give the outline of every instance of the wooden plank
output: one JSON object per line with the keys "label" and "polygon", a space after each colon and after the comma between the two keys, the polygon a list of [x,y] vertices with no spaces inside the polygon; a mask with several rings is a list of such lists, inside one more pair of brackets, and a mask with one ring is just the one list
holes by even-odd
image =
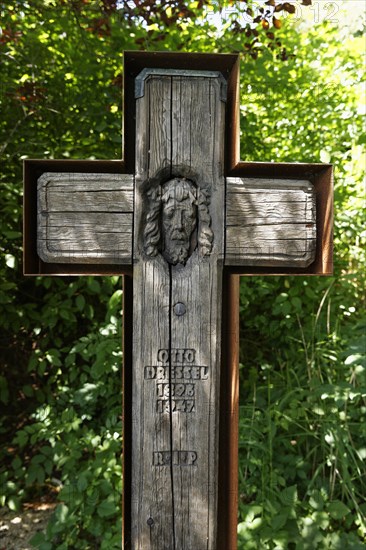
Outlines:
{"label": "wooden plank", "polygon": [[[300,190],[311,191],[312,187],[312,183],[308,179],[302,178],[293,178],[283,177],[279,178],[259,177],[229,177],[227,180],[227,192],[235,192],[250,191],[254,189],[267,191],[269,189],[273,189],[277,190],[282,189],[286,191],[291,190]],[[253,168],[255,173],[256,164],[260,167],[263,163],[249,163]],[[273,168],[279,165],[273,164]],[[260,172],[260,168],[258,168],[258,172]]]}
{"label": "wooden plank", "polygon": [[38,217],[39,226],[45,228],[48,226],[49,230],[54,234],[63,229],[68,230],[72,229],[81,231],[86,230],[90,231],[92,227],[97,232],[120,232],[120,227],[123,226],[122,232],[132,233],[132,213],[110,213],[106,216],[105,212],[101,213],[69,212],[65,213],[61,212],[41,212]]}
{"label": "wooden plank", "polygon": [[132,189],[126,193],[123,189],[112,191],[107,190],[103,191],[88,190],[78,191],[67,190],[60,188],[49,190],[47,198],[47,211],[58,212],[74,212],[77,204],[82,212],[132,212],[132,204],[130,207],[129,203],[132,198]]}
{"label": "wooden plank", "polygon": [[260,193],[253,192],[249,193],[227,193],[227,226],[238,225],[243,223],[255,225],[277,223],[290,223],[300,219],[304,223],[315,223],[314,215],[314,211],[308,197],[302,196],[303,200],[290,200],[290,197],[284,197],[284,193],[277,193],[270,190]]}
{"label": "wooden plank", "polygon": [[202,258],[198,253],[189,260],[183,270],[179,265],[172,267],[171,290],[171,304],[184,303],[187,312],[181,316],[171,315],[171,344],[173,349],[195,349],[195,365],[207,366],[207,378],[192,379],[195,409],[190,413],[172,414],[172,436],[173,448],[193,450],[196,457],[194,467],[182,469],[173,468],[175,525],[177,548],[217,548],[217,502],[219,410],[220,349],[221,339],[221,299],[224,222],[223,210],[225,186],[222,171],[223,161],[224,104],[220,99],[220,82],[216,79],[195,78],[173,79],[172,119],[173,123],[173,153],[174,165],[190,167],[210,199],[210,214],[213,239],[213,248],[209,256]]}
{"label": "wooden plank", "polygon": [[[171,78],[162,76],[152,80],[152,85],[146,87],[148,97],[150,114],[149,112],[151,126],[148,143],[149,149],[147,158],[149,175],[154,178],[159,172],[165,169],[170,170],[171,162],[171,142],[172,138],[171,125]],[[157,150],[160,154],[155,154],[151,147],[153,143]],[[137,141],[139,141],[139,136],[137,132]]]}
{"label": "wooden plank", "polygon": [[248,247],[252,247],[256,248],[259,244],[267,242],[272,245],[276,245],[280,246],[288,241],[300,242],[303,241],[307,242],[315,239],[316,232],[316,228],[314,224],[296,223],[273,223],[271,224],[255,225],[247,224],[243,227],[237,226],[229,226],[227,229],[227,237],[229,244],[234,243],[239,238],[246,242]]}
{"label": "wooden plank", "polygon": [[[117,251],[112,258],[116,263],[127,264],[131,262],[132,247],[131,230],[133,203],[133,187],[132,176],[112,174],[45,173],[39,178],[38,207],[38,253],[43,261],[52,262],[77,263],[81,258],[90,264],[96,259],[102,263],[110,263],[112,250]],[[314,259],[314,243],[307,240],[316,241],[315,224],[315,201],[312,183],[306,180],[293,180],[249,178],[227,178],[227,203],[226,222],[227,228],[226,265],[242,265],[307,267]],[[155,130],[155,140],[161,152],[162,161],[160,166],[166,169],[171,145],[172,166],[188,174],[192,164],[192,150],[184,149],[183,145],[190,134],[202,135],[203,123],[210,129],[210,118],[187,118],[183,125],[183,113],[191,106],[195,91],[191,84],[176,78],[175,85],[177,93],[172,97],[174,117],[168,116],[168,91],[171,83],[168,77],[155,83],[155,91],[151,97],[152,111],[162,113]],[[149,158],[151,175],[157,172],[157,167],[152,164],[147,143],[141,135],[137,145],[145,148],[144,154]],[[182,138],[178,140],[170,125],[174,128],[179,126]],[[206,144],[201,141],[195,145],[204,152]],[[204,177],[210,178],[210,166]],[[278,246],[273,247],[273,240],[278,240]],[[65,229],[63,237],[59,228]],[[90,230],[90,238],[85,234]]]}
{"label": "wooden plank", "polygon": [[[143,550],[216,549],[217,523],[217,489],[220,353],[221,287],[224,225],[223,214],[224,194],[223,165],[224,105],[220,99],[220,85],[212,78],[186,77],[150,77],[145,84],[145,95],[137,101],[136,111],[137,121],[136,136],[137,163],[135,225],[134,290],[134,355],[132,392],[134,405],[132,428],[132,471],[131,548]],[[174,190],[180,185],[189,191],[199,205],[189,207],[198,217],[197,236],[198,246],[193,245],[185,261],[174,261],[167,243],[167,234],[156,233],[157,227],[146,229],[154,217],[164,215],[164,201],[174,200]],[[147,233],[157,244],[156,256],[146,245]],[[164,219],[163,227],[168,231],[168,222]],[[206,230],[206,242],[202,236]],[[177,202],[175,212],[180,210]]]}
{"label": "wooden plank", "polygon": [[170,140],[171,132],[169,110],[170,101],[171,79],[167,78],[151,78],[145,85],[145,95],[136,102],[136,164],[134,258],[133,303],[133,349],[132,402],[134,406],[132,414],[131,529],[131,541],[127,541],[126,547],[134,550],[165,549],[174,549],[174,520],[172,511],[171,477],[170,468],[163,465],[170,447],[170,414],[158,412],[158,384],[166,383],[161,351],[169,349],[170,277],[168,265],[161,256],[146,258],[144,247],[144,239],[149,203],[146,191],[155,191],[156,185],[149,186],[150,179],[154,178],[159,170],[170,165],[170,150],[161,140],[161,135]]}
{"label": "wooden plank", "polygon": [[102,263],[130,264],[132,257],[133,190],[133,176],[117,174],[77,173],[59,173],[49,172],[42,175],[38,180],[37,209],[38,213],[37,250],[39,257],[45,262],[72,263]]}
{"label": "wooden plank", "polygon": [[258,178],[227,178],[226,244],[225,264],[232,266],[269,266],[308,267],[315,259],[317,233],[316,228],[316,216],[315,195],[313,185],[307,180],[268,179]]}
{"label": "wooden plank", "polygon": [[[66,250],[74,250],[79,252],[82,257],[86,251],[91,255],[110,252],[114,252],[117,250],[123,250],[128,253],[131,248],[131,232],[121,233],[100,233],[94,232],[93,234],[74,231],[72,228],[65,232],[64,237],[57,238],[53,237],[46,240],[44,244],[49,252],[57,252],[59,256]],[[41,246],[42,241],[39,242]]]}
{"label": "wooden plank", "polygon": [[228,196],[228,199],[231,203],[227,210],[227,227],[236,226],[243,223],[247,226],[259,226],[281,224],[290,224],[300,220],[304,223],[314,224],[313,217],[305,202],[295,202],[291,204],[278,202],[276,206],[271,197],[267,194],[265,199],[271,199],[271,202],[264,201],[260,204],[259,197],[256,197],[255,201],[250,201],[251,195],[248,200],[244,195],[238,198],[234,197],[235,205],[233,205],[233,198]]}

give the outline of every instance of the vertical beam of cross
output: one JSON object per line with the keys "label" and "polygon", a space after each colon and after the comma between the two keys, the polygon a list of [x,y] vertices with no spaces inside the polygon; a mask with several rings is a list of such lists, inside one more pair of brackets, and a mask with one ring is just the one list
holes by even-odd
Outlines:
{"label": "vertical beam of cross", "polygon": [[196,549],[217,548],[217,534],[219,399],[221,348],[221,294],[224,251],[224,219],[225,187],[223,173],[224,132],[226,91],[225,82],[220,73],[186,71],[184,75],[178,75],[173,71],[161,70],[144,73],[144,89],[137,100],[134,273],[133,397],[132,460],[132,547],[137,548]]}

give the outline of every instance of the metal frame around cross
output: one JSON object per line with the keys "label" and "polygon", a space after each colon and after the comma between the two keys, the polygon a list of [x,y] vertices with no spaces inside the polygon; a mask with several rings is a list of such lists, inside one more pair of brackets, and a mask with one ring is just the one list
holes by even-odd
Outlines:
{"label": "metal frame around cross", "polygon": [[44,172],[61,172],[117,174],[135,173],[135,78],[145,69],[186,71],[190,70],[221,71],[227,83],[225,175],[240,178],[264,178],[307,179],[313,183],[316,196],[316,206],[317,244],[314,263],[305,268],[231,266],[224,269],[223,291],[226,297],[222,312],[223,332],[225,336],[222,343],[222,369],[220,410],[218,548],[230,549],[236,547],[238,444],[237,436],[238,416],[238,295],[239,275],[265,275],[278,274],[311,275],[329,275],[332,271],[332,232],[333,214],[332,191],[332,166],[324,164],[291,163],[241,162],[238,157],[239,131],[239,57],[235,55],[190,54],[127,52],[124,58],[124,161],[26,160],[24,164],[24,275],[124,275],[124,445],[124,488],[124,521],[125,541],[129,538],[131,511],[130,505],[131,471],[131,426],[132,314],[132,264],[121,265],[92,263],[84,264],[47,263],[42,261],[37,253],[37,180]]}

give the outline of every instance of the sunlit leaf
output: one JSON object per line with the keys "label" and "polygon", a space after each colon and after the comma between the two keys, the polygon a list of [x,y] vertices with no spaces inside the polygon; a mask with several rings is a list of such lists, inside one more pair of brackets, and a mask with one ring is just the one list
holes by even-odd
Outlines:
{"label": "sunlit leaf", "polygon": [[328,511],[332,518],[339,520],[340,520],[349,514],[351,511],[344,503],[338,500],[331,502],[328,507]]}

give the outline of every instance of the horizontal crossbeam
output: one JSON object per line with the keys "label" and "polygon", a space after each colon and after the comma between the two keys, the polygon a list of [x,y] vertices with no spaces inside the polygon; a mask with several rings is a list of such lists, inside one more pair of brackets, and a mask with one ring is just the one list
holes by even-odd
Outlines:
{"label": "horizontal crossbeam", "polygon": [[[125,265],[132,264],[132,228],[134,184],[132,175],[123,174],[51,173],[42,174],[38,181],[38,253],[43,262],[74,263],[109,263]],[[309,180],[290,180],[255,178],[227,178],[226,211],[226,243],[225,266],[264,266],[307,267],[315,259],[316,236],[315,195],[313,185]]]}

